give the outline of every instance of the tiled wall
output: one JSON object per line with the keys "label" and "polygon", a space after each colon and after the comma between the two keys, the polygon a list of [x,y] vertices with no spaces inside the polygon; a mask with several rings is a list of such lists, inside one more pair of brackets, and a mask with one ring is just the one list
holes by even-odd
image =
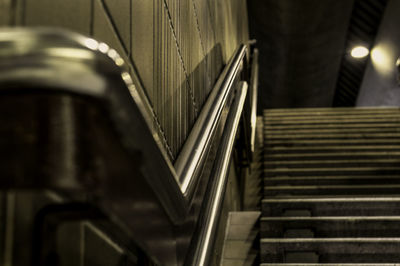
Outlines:
{"label": "tiled wall", "polygon": [[131,72],[137,74],[136,86],[146,94],[155,114],[154,125],[159,131],[172,160],[176,158],[211,89],[223,66],[231,56],[240,43],[247,42],[248,36],[246,0],[74,0],[0,0],[0,24],[5,25],[27,25],[31,26],[48,25],[67,28],[96,38],[107,43],[118,51],[129,64]]}

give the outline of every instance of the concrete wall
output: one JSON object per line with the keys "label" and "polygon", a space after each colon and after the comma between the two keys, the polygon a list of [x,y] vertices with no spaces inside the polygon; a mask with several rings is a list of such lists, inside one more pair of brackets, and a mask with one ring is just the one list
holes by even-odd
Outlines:
{"label": "concrete wall", "polygon": [[131,73],[135,75],[136,86],[143,90],[154,110],[156,117],[154,125],[159,131],[172,160],[177,156],[206,98],[223,66],[231,56],[240,43],[246,42],[248,38],[247,9],[245,0],[123,0],[116,1],[107,0],[0,0],[0,25],[49,26],[67,28],[96,38],[107,43],[118,51],[129,64]]}
{"label": "concrete wall", "polygon": [[395,63],[400,54],[400,33],[399,29],[400,23],[400,1],[396,0],[390,0],[388,4],[382,21],[376,38],[374,47],[372,50],[370,59],[366,69],[357,100],[357,106],[400,106],[400,87],[397,80],[397,73]]}
{"label": "concrete wall", "polygon": [[260,51],[260,69],[259,92],[259,114],[266,108],[320,107],[328,107],[332,105],[337,78],[337,73],[339,69],[344,47],[346,34],[354,0],[248,0],[251,37],[257,39],[257,45]]}

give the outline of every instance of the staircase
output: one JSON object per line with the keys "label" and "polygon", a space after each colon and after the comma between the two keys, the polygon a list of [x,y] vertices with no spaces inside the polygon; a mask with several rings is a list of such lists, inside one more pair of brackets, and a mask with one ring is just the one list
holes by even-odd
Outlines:
{"label": "staircase", "polygon": [[319,108],[317,109],[283,109],[265,110],[264,115],[264,197],[262,201],[262,216],[260,224],[261,240],[260,244],[262,265],[313,265],[317,264],[334,265],[388,265],[387,263],[400,263],[400,108]]}

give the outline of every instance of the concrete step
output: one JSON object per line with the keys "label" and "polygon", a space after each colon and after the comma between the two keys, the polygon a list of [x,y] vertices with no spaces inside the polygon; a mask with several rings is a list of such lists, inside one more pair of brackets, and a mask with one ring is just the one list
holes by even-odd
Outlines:
{"label": "concrete step", "polygon": [[316,121],[333,121],[346,119],[349,120],[356,119],[362,121],[366,119],[377,119],[396,118],[400,117],[400,110],[395,112],[388,112],[375,114],[367,113],[349,114],[339,113],[335,113],[327,115],[327,113],[323,114],[315,115],[291,116],[265,116],[263,121],[272,122],[291,122]]}
{"label": "concrete step", "polygon": [[345,152],[339,151],[334,153],[330,152],[324,153],[292,153],[272,154],[268,153],[264,154],[264,162],[271,161],[291,161],[308,160],[313,161],[336,160],[367,160],[376,159],[380,160],[387,159],[396,159],[400,160],[400,151],[387,151],[365,152],[361,151]]}
{"label": "concrete step", "polygon": [[[262,199],[262,217],[269,217],[292,216],[309,216],[313,217],[320,216],[400,216],[400,197],[391,197],[377,196],[373,197],[369,196],[365,197],[351,197],[309,197],[287,198],[282,198]],[[299,215],[292,215],[295,211],[299,211]]]}
{"label": "concrete step", "polygon": [[396,145],[400,144],[400,138],[394,139],[383,138],[375,139],[368,139],[363,139],[326,139],[304,140],[266,140],[264,144],[265,149],[271,146],[285,146],[283,147],[292,146],[334,146],[355,145],[361,145],[365,146],[374,145]]}
{"label": "concrete step", "polygon": [[397,133],[400,131],[399,127],[394,125],[393,127],[386,127],[382,128],[376,127],[367,127],[351,128],[353,127],[337,128],[333,127],[333,128],[299,129],[289,129],[279,130],[275,129],[269,130],[264,130],[264,136],[268,138],[271,136],[277,136],[281,135],[286,136],[299,134],[298,135],[310,136],[315,135],[338,134],[352,133],[355,134],[373,134],[382,133],[380,134],[389,133]]}
{"label": "concrete step", "polygon": [[329,266],[395,266],[400,264],[386,263],[323,263],[325,264],[317,263],[261,263],[260,266],[322,266],[320,265]]}
{"label": "concrete step", "polygon": [[290,233],[291,230],[310,230],[314,238],[338,238],[342,237],[346,238],[367,237],[400,237],[400,217],[390,216],[362,217],[354,216],[350,216],[346,217],[265,217],[261,218],[260,227],[261,238],[287,238],[291,236]]}
{"label": "concrete step", "polygon": [[285,168],[320,168],[324,167],[331,168],[335,167],[339,168],[344,167],[361,167],[365,166],[374,167],[381,167],[400,166],[400,157],[395,159],[387,158],[379,159],[375,158],[371,159],[367,159],[353,158],[352,160],[344,158],[336,159],[317,160],[313,160],[302,158],[298,158],[302,160],[293,160],[289,161],[287,160],[282,161],[276,160],[264,160],[264,169]]}
{"label": "concrete step", "polygon": [[265,147],[264,150],[264,157],[266,153],[267,154],[298,154],[303,153],[301,154],[324,153],[331,153],[333,154],[347,152],[345,153],[358,152],[392,152],[392,151],[396,152],[400,151],[400,144],[392,144],[390,145],[370,145],[366,146],[362,145],[356,145],[334,146],[287,146]]}
{"label": "concrete step", "polygon": [[327,167],[311,168],[284,168],[264,169],[264,177],[285,176],[316,176],[314,175],[323,176],[327,176],[350,175],[392,175],[400,175],[400,166],[386,166],[372,167],[365,166],[361,167],[347,167],[337,168],[335,167],[331,168]]}
{"label": "concrete step", "polygon": [[[270,238],[265,238],[261,240],[261,261],[264,263],[281,263],[285,262],[298,263],[395,263],[400,261],[400,238],[309,238],[298,238],[292,239]],[[309,256],[314,253],[316,256]]]}
{"label": "concrete step", "polygon": [[396,139],[400,138],[400,132],[390,133],[358,133],[360,132],[354,133],[345,133],[339,132],[341,133],[328,133],[322,134],[318,133],[312,134],[269,134],[271,135],[266,134],[268,140],[278,140],[282,141],[285,140],[289,141],[298,140],[313,140],[334,139],[338,140],[343,139],[382,139],[380,138]]}
{"label": "concrete step", "polygon": [[376,129],[380,128],[384,129],[389,128],[397,128],[400,124],[397,122],[388,122],[360,123],[352,122],[354,123],[332,124],[315,124],[287,125],[264,125],[264,133],[269,131],[286,130],[300,129],[303,130],[308,129],[306,130],[328,129],[340,130],[349,129]]}
{"label": "concrete step", "polygon": [[335,108],[301,108],[279,109],[267,109],[263,111],[263,115],[268,117],[279,116],[289,117],[290,116],[308,116],[306,115],[315,116],[337,115],[340,114],[344,115],[355,114],[369,114],[373,115],[377,114],[399,112],[400,109],[395,107],[361,107],[356,108],[352,107],[337,107]]}
{"label": "concrete step", "polygon": [[389,176],[391,175],[383,176],[379,175],[371,176],[348,176],[312,176],[290,177],[283,176],[279,177],[272,177],[264,178],[264,186],[283,185],[293,185],[304,186],[313,185],[317,186],[332,185],[351,185],[374,184],[400,184],[400,175]]}
{"label": "concrete step", "polygon": [[395,114],[395,115],[376,117],[375,116],[371,117],[357,117],[353,118],[342,116],[344,117],[331,118],[333,117],[319,117],[321,118],[313,117],[306,117],[290,119],[267,119],[269,118],[264,119],[264,126],[269,127],[267,126],[301,125],[334,125],[338,124],[340,125],[356,123],[359,124],[364,124],[387,123],[400,123],[400,114]]}
{"label": "concrete step", "polygon": [[393,184],[375,185],[369,184],[367,185],[339,185],[311,186],[313,185],[305,186],[296,186],[290,185],[282,186],[264,186],[264,197],[272,196],[289,195],[295,196],[296,195],[337,195],[346,195],[350,196],[361,195],[400,195],[400,184]]}

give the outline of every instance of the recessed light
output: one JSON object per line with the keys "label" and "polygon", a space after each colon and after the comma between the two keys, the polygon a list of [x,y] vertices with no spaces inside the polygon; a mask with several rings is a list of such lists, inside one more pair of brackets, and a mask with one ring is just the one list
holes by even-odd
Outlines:
{"label": "recessed light", "polygon": [[354,47],[351,51],[351,56],[355,58],[362,58],[366,57],[369,53],[369,49],[363,46],[358,46]]}

